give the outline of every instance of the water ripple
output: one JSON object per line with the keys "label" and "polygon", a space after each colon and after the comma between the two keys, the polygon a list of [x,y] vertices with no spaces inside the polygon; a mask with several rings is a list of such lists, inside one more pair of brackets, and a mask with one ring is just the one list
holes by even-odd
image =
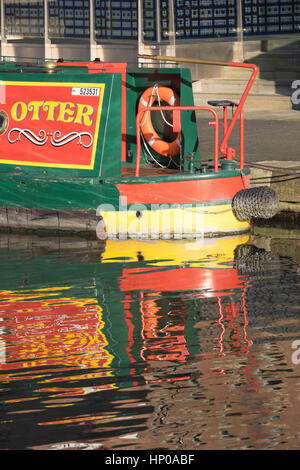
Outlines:
{"label": "water ripple", "polygon": [[50,249],[49,241],[23,240],[0,249],[1,270],[0,301],[0,374],[1,382],[0,449],[96,450],[149,449],[299,449],[299,384],[300,350],[297,356],[297,342],[300,338],[299,307],[299,266],[294,259],[279,255],[277,242],[275,252],[258,248],[242,237],[211,240],[207,243],[174,241],[137,242],[109,241],[108,245],[88,244],[81,240],[76,244],[61,240],[58,247]]}

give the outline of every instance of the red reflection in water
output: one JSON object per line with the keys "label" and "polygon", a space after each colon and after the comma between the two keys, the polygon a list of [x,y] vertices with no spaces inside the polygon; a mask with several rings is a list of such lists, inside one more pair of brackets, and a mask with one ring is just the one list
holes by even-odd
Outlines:
{"label": "red reflection in water", "polygon": [[237,270],[233,268],[217,269],[186,267],[171,268],[165,267],[141,267],[137,268],[125,268],[120,279],[120,287],[122,291],[127,292],[133,290],[165,291],[163,292],[174,291],[199,291],[195,296],[204,297],[215,296],[217,292],[223,293],[220,295],[230,295],[234,293],[234,290],[241,287],[241,279],[238,275]]}
{"label": "red reflection in water", "polygon": [[[113,358],[107,350],[107,341],[103,331],[102,311],[95,298],[85,298],[59,297],[60,288],[56,288],[56,294],[47,292],[28,294],[23,295],[14,292],[0,291],[0,312],[5,321],[5,333],[1,334],[2,345],[4,353],[0,365],[0,370],[23,369],[34,367],[56,366],[56,365],[75,368],[89,368],[94,367],[108,368]],[[67,394],[69,390],[52,386],[42,390]],[[72,389],[72,395],[81,394],[87,391],[83,388]],[[17,378],[30,379],[31,375],[23,372],[21,377],[18,373]],[[45,378],[44,382],[57,382],[65,379],[57,377],[49,381]],[[106,377],[110,373],[105,369],[97,374]],[[14,380],[14,373],[7,375],[7,380]],[[43,369],[40,375],[47,377],[47,370]],[[55,298],[44,298],[52,294]],[[111,385],[105,386],[103,387],[108,389]],[[6,380],[4,375],[1,380]]]}
{"label": "red reflection in water", "polygon": [[141,316],[142,327],[141,334],[143,341],[143,346],[140,353],[141,357],[145,360],[162,360],[182,362],[186,362],[186,358],[189,354],[187,347],[185,336],[185,325],[186,311],[184,307],[180,311],[176,310],[176,318],[159,315],[160,308],[156,302],[161,296],[161,292],[156,292],[145,294],[141,291],[140,296],[139,309]]}
{"label": "red reflection in water", "polygon": [[[247,324],[248,326],[245,295],[245,287],[242,289],[242,281],[236,269],[230,266],[222,269],[190,268],[180,266],[175,268],[163,267],[151,267],[127,268],[123,270],[120,280],[121,289],[126,292],[124,306],[125,318],[128,328],[128,341],[127,354],[133,364],[134,360],[132,349],[134,345],[134,322],[131,307],[134,303],[130,292],[139,291],[139,310],[141,322],[140,338],[143,342],[139,352],[142,360],[170,361],[185,363],[190,355],[186,338],[186,318],[187,314],[186,297],[203,298],[216,298],[218,319],[216,323],[221,330],[217,339],[217,349],[219,357],[224,357],[229,354],[245,356],[248,358],[248,364],[242,370],[247,382],[253,390],[258,391],[258,383],[252,375],[257,365],[249,353],[252,343],[247,337]],[[167,292],[173,291],[186,292],[181,303],[176,302],[175,315],[169,316],[164,312],[160,314],[160,299],[165,298]],[[222,368],[214,371],[200,371],[205,375],[226,375],[226,371]],[[205,360],[212,357],[211,353],[201,355],[201,359]],[[165,379],[171,381],[188,379],[190,377]]]}

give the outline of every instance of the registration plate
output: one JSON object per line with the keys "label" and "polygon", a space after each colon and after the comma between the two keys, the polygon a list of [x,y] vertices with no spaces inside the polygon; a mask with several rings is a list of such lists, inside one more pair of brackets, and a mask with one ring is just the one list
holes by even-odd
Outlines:
{"label": "registration plate", "polygon": [[99,96],[100,94],[100,88],[94,87],[72,87],[72,96]]}

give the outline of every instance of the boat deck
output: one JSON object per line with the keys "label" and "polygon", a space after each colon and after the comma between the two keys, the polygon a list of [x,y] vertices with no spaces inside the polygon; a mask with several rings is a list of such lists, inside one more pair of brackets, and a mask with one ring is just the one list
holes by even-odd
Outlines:
{"label": "boat deck", "polygon": [[[148,166],[141,166],[140,169],[140,177],[152,177],[159,176],[174,175],[180,173],[179,169],[159,168],[152,167]],[[123,167],[122,170],[122,177],[134,177],[135,175],[135,167]]]}

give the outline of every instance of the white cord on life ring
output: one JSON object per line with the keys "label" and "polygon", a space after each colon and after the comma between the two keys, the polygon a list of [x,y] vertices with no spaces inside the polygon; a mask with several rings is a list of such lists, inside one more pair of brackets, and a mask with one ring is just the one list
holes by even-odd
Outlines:
{"label": "white cord on life ring", "polygon": [[[172,142],[167,142],[161,139],[155,130],[152,123],[150,112],[145,112],[141,120],[141,131],[149,146],[158,153],[164,156],[171,157],[175,157],[179,154],[180,148],[180,131]],[[160,101],[164,101],[171,106],[178,106],[180,102],[177,94],[170,88],[157,85],[155,85],[145,90],[140,99],[138,108],[138,112],[148,107],[151,107],[156,100],[160,103]],[[163,116],[164,120],[168,125],[172,126],[172,124],[168,123]]]}

